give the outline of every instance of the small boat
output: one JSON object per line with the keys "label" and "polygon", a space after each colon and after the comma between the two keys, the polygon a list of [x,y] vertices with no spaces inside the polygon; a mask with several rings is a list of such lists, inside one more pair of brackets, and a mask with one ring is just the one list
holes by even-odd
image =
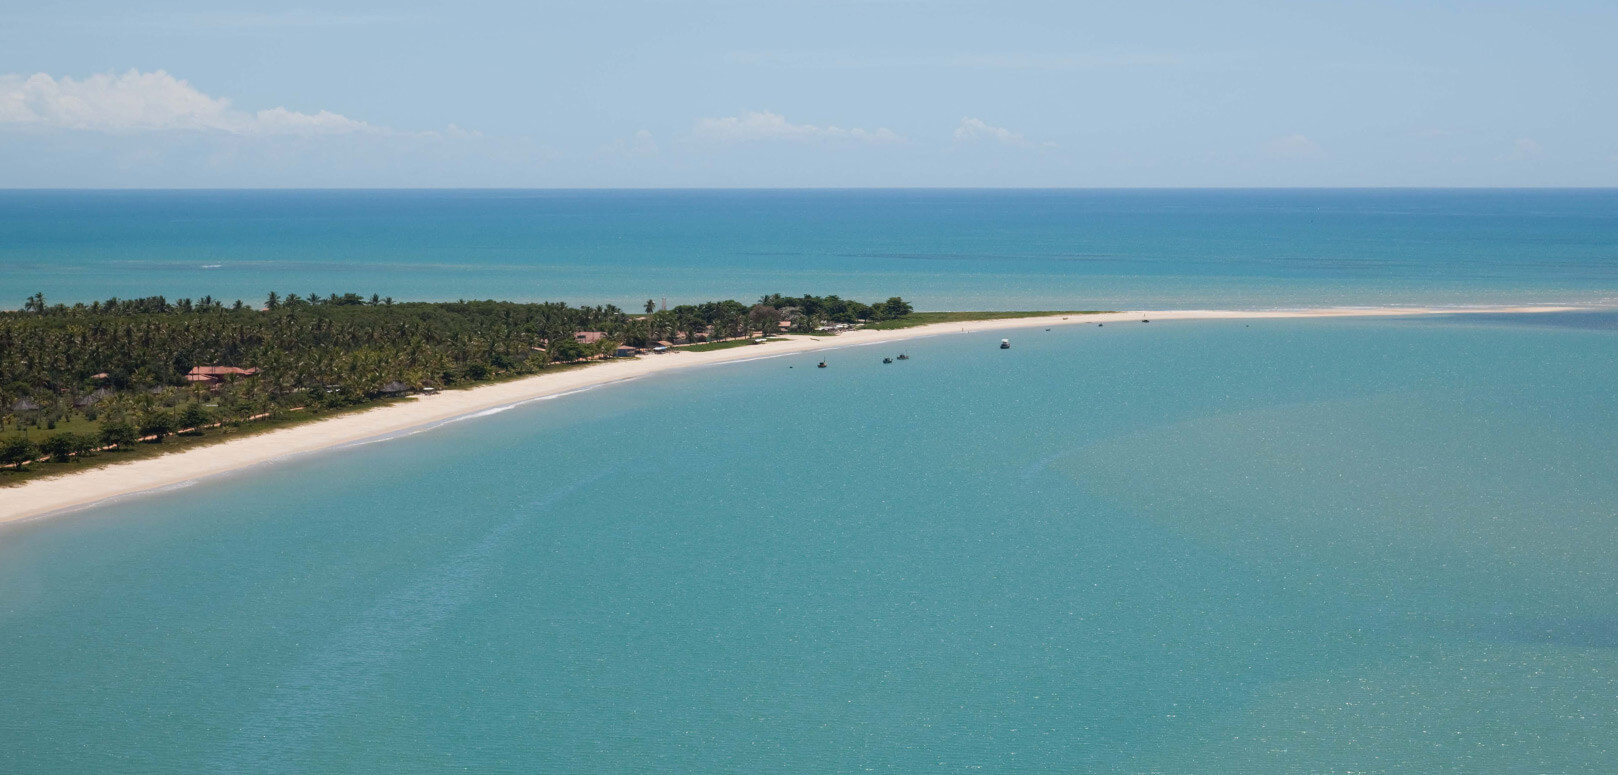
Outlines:
{"label": "small boat", "polygon": [[1000,349],[1010,349],[1011,346],[1008,339],[1002,339],[1000,345]]}
{"label": "small boat", "polygon": [[893,363],[893,359],[888,357],[884,357],[881,363],[889,364]]}
{"label": "small boat", "polygon": [[1150,322],[1149,319],[1143,319],[1142,322],[1144,323],[1148,323]]}
{"label": "small boat", "polygon": [[904,360],[908,360],[909,358],[910,357],[906,354],[900,354],[897,359],[902,361]]}
{"label": "small boat", "polygon": [[818,363],[817,368],[827,368],[827,365],[825,361],[822,361]]}

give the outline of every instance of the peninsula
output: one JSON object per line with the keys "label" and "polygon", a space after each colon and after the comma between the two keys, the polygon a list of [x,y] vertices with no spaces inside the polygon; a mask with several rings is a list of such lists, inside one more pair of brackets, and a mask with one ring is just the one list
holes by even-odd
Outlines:
{"label": "peninsula", "polygon": [[[34,478],[0,490],[0,522],[27,519],[87,506],[117,497],[167,487],[288,457],[379,439],[526,402],[553,398],[610,383],[650,377],[667,371],[935,336],[993,332],[1025,328],[1185,320],[1377,317],[1482,313],[1525,313],[1570,311],[1570,307],[1433,308],[1332,308],[1293,310],[1185,310],[1067,313],[1027,317],[999,317],[931,323],[905,328],[859,327],[832,335],[813,335],[737,340],[737,346],[691,351],[673,347],[635,357],[604,359],[586,368],[558,369],[463,389],[413,392],[371,408],[161,455],[77,470],[57,476]],[[257,375],[231,375],[251,380]]]}

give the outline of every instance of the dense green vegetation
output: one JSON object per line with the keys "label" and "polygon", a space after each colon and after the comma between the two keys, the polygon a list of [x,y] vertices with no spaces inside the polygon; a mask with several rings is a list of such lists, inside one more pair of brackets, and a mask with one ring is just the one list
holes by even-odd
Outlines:
{"label": "dense green vegetation", "polygon": [[[477,301],[399,303],[377,296],[270,293],[261,308],[213,299],[116,298],[90,304],[50,305],[37,293],[17,312],[0,312],[0,466],[20,467],[43,455],[66,461],[100,448],[129,448],[142,441],[159,444],[179,433],[194,434],[289,419],[287,412],[310,414],[363,404],[416,390],[444,388],[534,373],[551,367],[611,356],[619,346],[645,347],[663,341],[679,344],[733,340],[785,330],[811,332],[826,324],[892,320],[911,314],[911,305],[896,297],[874,305],[832,297],[770,295],[751,305],[729,300],[657,310],[649,299],[640,315],[607,306]],[[235,367],[250,373],[189,374],[197,367]]]}
{"label": "dense green vegetation", "polygon": [[[728,349],[735,347],[756,344],[757,340],[750,338],[710,342],[701,342],[693,344],[678,346],[674,349],[685,351],[700,352]],[[778,340],[783,337],[770,337]]]}
{"label": "dense green vegetation", "polygon": [[[61,444],[62,433],[30,429],[27,433],[16,431],[0,434],[0,486],[19,483],[32,478],[77,470],[100,463],[119,462],[151,457],[269,431],[365,409],[384,401],[334,409],[295,410],[247,422],[227,422],[207,429],[169,436],[162,442],[138,441],[134,427],[127,424],[109,423],[105,426],[115,436],[122,434],[122,441],[115,447],[104,445],[108,437],[97,432],[87,435],[97,443],[64,459],[54,453],[52,447]],[[87,436],[81,435],[79,443],[83,444]],[[20,468],[19,461],[30,463]]]}
{"label": "dense green vegetation", "polygon": [[875,322],[899,320],[913,314],[912,306],[899,297],[893,297],[879,304],[869,305],[835,296],[819,297],[810,296],[788,297],[775,294],[761,298],[750,314],[757,318],[791,321],[793,331],[809,333],[822,323],[846,323]]}
{"label": "dense green vegetation", "polygon": [[917,312],[898,318],[871,322],[863,327],[880,330],[899,329],[938,323],[964,322],[1064,315],[1098,314],[1102,311],[981,311],[979,312]]}

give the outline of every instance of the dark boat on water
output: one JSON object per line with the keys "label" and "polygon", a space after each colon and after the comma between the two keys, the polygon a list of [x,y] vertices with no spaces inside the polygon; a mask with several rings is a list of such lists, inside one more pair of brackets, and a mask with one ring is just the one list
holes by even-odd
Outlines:
{"label": "dark boat on water", "polygon": [[817,368],[827,368],[827,365],[825,361],[822,361],[818,363]]}
{"label": "dark boat on water", "polygon": [[893,363],[893,359],[889,357],[884,357],[882,361],[885,364],[889,364]]}
{"label": "dark boat on water", "polygon": [[1002,339],[999,349],[1010,349],[1011,346],[1008,339]]}
{"label": "dark boat on water", "polygon": [[903,360],[908,360],[909,356],[906,354],[900,354],[897,359],[902,361]]}

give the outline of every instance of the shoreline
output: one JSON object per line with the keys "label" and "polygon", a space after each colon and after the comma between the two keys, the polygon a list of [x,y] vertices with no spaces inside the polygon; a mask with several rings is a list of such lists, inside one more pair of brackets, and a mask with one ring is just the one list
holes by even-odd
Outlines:
{"label": "shoreline", "polygon": [[375,441],[430,428],[484,412],[683,368],[749,361],[761,358],[944,335],[1141,320],[1204,320],[1387,317],[1469,314],[1526,314],[1585,310],[1592,308],[1560,306],[1454,307],[1348,307],[1284,310],[1185,310],[1113,312],[939,323],[889,330],[860,329],[821,339],[800,336],[759,346],[744,346],[701,352],[677,352],[604,362],[581,369],[533,375],[499,383],[446,392],[271,431],[150,458],[116,463],[27,482],[0,490],[0,524],[36,519],[87,508],[113,499],[182,486],[200,479],[225,474],[299,455]]}

